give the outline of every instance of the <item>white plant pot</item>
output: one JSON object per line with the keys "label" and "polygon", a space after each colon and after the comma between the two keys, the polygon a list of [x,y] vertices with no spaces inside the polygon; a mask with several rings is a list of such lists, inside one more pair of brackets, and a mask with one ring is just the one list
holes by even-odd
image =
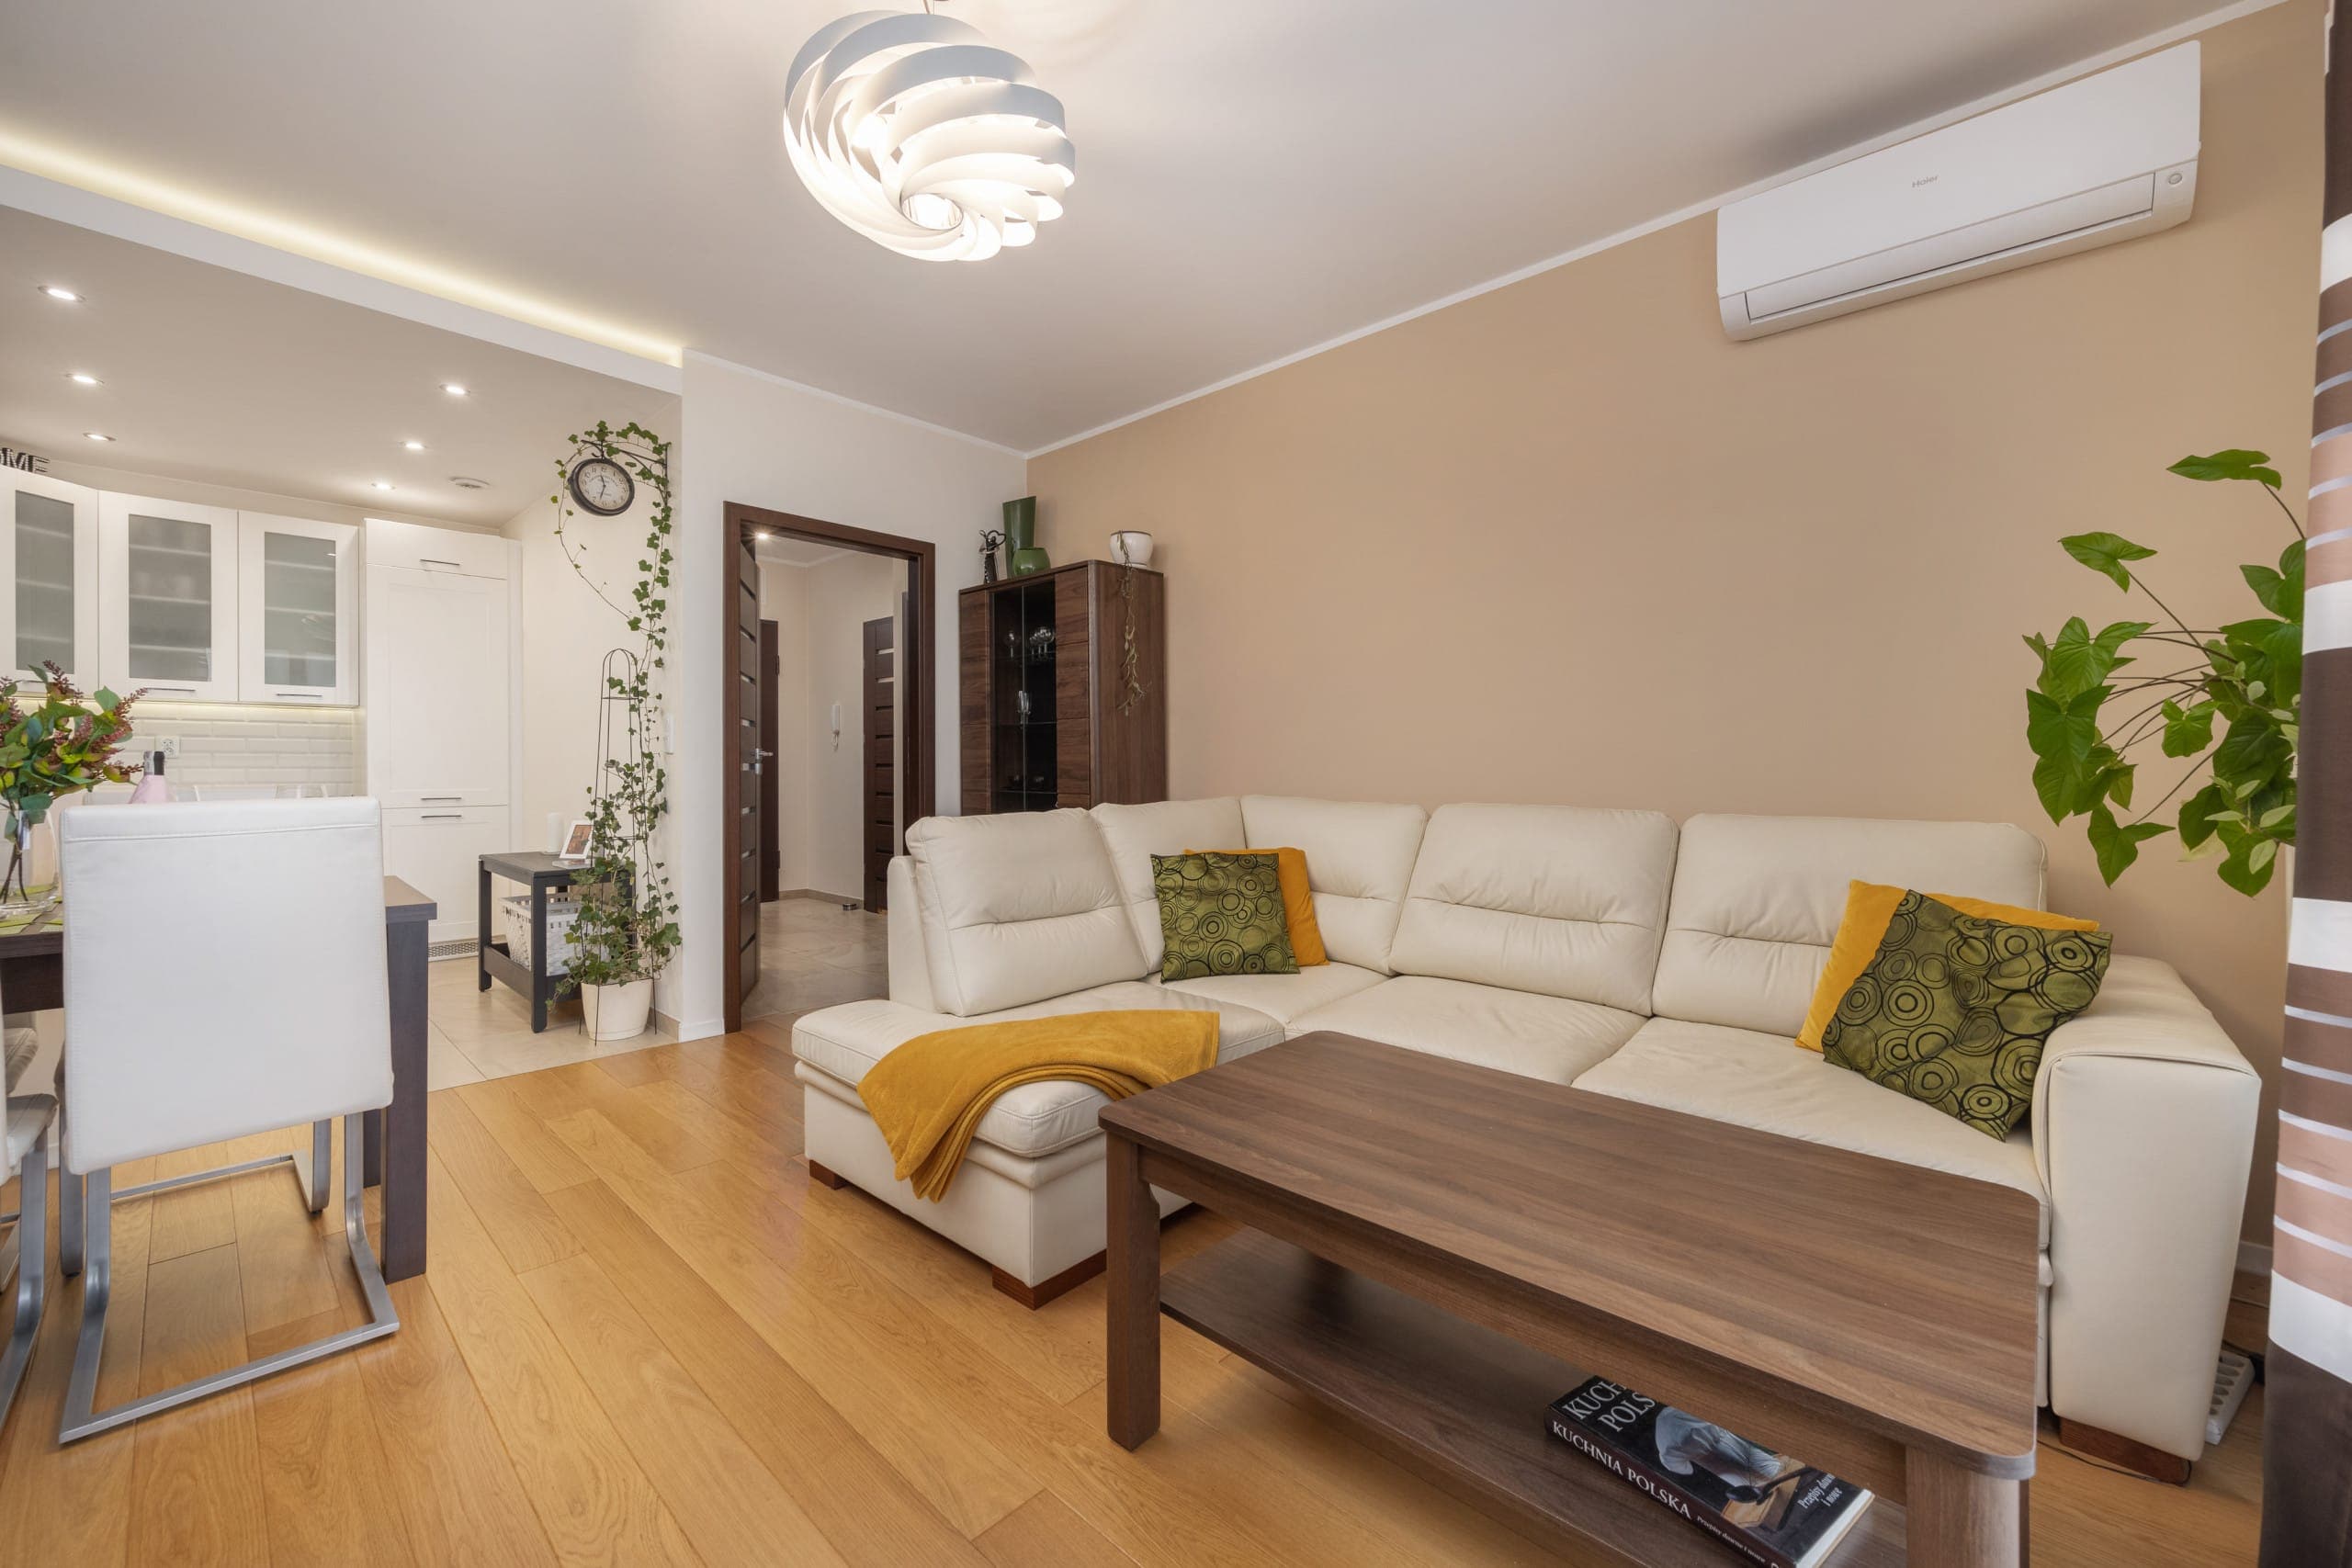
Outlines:
{"label": "white plant pot", "polygon": [[1148,531],[1130,530],[1115,532],[1111,536],[1112,558],[1116,564],[1147,568],[1152,559],[1154,546],[1153,537]]}
{"label": "white plant pot", "polygon": [[654,982],[649,979],[615,986],[584,986],[581,987],[584,1023],[591,1039],[601,1042],[626,1040],[643,1032],[647,1027]]}

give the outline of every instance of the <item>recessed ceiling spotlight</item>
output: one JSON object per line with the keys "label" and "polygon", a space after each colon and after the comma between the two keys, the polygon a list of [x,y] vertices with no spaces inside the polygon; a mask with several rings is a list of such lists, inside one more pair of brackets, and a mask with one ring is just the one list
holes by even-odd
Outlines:
{"label": "recessed ceiling spotlight", "polygon": [[85,432],[85,438],[95,442],[105,443],[111,443],[115,438],[108,434],[96,432]]}
{"label": "recessed ceiling spotlight", "polygon": [[78,385],[88,387],[96,387],[102,384],[98,378],[85,372],[67,373],[67,378]]}
{"label": "recessed ceiling spotlight", "polygon": [[469,395],[469,389],[463,384],[452,382],[442,384],[441,389],[449,396],[461,398]]}
{"label": "recessed ceiling spotlight", "polygon": [[422,441],[411,440],[406,440],[402,444],[405,449],[412,452],[421,452],[425,449]]}
{"label": "recessed ceiling spotlight", "polygon": [[754,530],[754,538],[760,540],[764,540],[773,536],[769,530]]}
{"label": "recessed ceiling spotlight", "polygon": [[469,476],[451,476],[449,482],[458,489],[468,491],[481,491],[490,488],[487,480]]}
{"label": "recessed ceiling spotlight", "polygon": [[379,479],[371,481],[370,488],[381,491],[391,491],[395,487],[390,482]]}
{"label": "recessed ceiling spotlight", "polygon": [[84,297],[74,290],[61,286],[50,285],[40,287],[40,291],[51,299],[61,302],[73,303],[83,302]]}

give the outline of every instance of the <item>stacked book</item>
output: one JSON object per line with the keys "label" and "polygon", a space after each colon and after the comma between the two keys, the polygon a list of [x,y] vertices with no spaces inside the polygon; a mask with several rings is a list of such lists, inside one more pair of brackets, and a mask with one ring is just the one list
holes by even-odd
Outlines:
{"label": "stacked book", "polygon": [[1774,1568],[1816,1568],[1862,1515],[1872,1495],[1868,1490],[1771,1451],[1723,1427],[1600,1378],[1591,1378],[1554,1403],[1548,1413],[1549,1431],[1667,1507],[1756,1562]]}

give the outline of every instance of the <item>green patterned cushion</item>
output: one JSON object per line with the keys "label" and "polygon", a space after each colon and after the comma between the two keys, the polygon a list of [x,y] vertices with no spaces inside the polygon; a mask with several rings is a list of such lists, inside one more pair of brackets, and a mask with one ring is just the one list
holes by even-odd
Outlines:
{"label": "green patterned cushion", "polygon": [[1225,975],[1297,972],[1280,883],[1277,854],[1204,852],[1152,856],[1153,878],[1166,949],[1161,976],[1168,981]]}
{"label": "green patterned cushion", "polygon": [[1871,964],[1843,997],[1823,1036],[1825,1059],[1951,1115],[1996,1138],[2006,1137],[2030,1108],[2034,1078],[2048,1034],[2094,1001],[2109,966],[2112,940],[2109,933],[2045,930],[1968,915],[1916,891],[1905,892]]}

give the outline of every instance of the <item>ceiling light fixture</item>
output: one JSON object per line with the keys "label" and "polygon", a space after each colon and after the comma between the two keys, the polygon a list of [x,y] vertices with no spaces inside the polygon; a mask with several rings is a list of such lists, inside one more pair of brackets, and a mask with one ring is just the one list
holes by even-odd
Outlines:
{"label": "ceiling light fixture", "polygon": [[67,373],[67,378],[78,385],[88,387],[96,387],[102,384],[98,378],[85,372]]}
{"label": "ceiling light fixture", "polygon": [[402,443],[405,449],[412,452],[421,452],[425,449],[422,442],[414,440],[407,440]]}
{"label": "ceiling light fixture", "polygon": [[114,441],[114,437],[108,434],[93,431],[85,433],[86,439],[96,442],[107,443]]}
{"label": "ceiling light fixture", "polygon": [[61,286],[41,286],[40,291],[50,298],[60,302],[72,303],[83,303],[83,296],[73,290]]}
{"label": "ceiling light fixture", "polygon": [[381,491],[391,491],[395,487],[390,482],[379,479],[370,482],[370,488]]}
{"label": "ceiling light fixture", "polygon": [[441,389],[447,395],[462,398],[469,395],[469,389],[465,385],[452,382],[442,384]]}
{"label": "ceiling light fixture", "polygon": [[921,14],[865,11],[842,17],[817,32],[796,56],[788,74],[784,134],[791,162],[812,195],[842,222],[892,250],[925,260],[981,260],[1035,240],[1038,225],[1061,215],[1076,162],[1059,100],[1035,85],[1031,66],[1018,57],[989,46],[977,28],[928,11]]}

